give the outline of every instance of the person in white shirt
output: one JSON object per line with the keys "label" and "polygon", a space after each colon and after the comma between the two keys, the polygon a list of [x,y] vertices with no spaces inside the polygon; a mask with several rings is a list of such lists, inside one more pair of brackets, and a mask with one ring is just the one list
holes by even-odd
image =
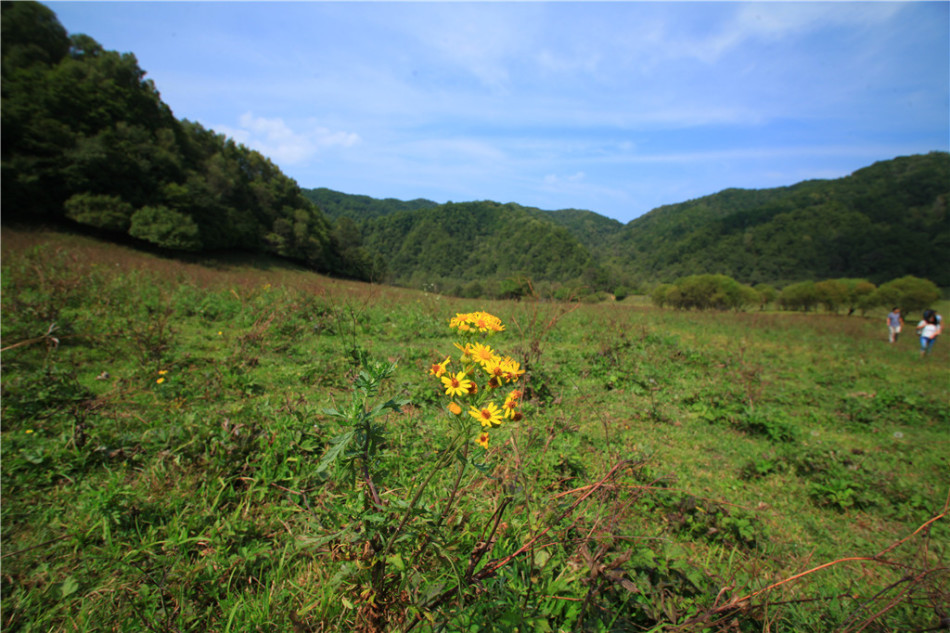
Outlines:
{"label": "person in white shirt", "polygon": [[941,332],[941,321],[935,311],[931,310],[926,310],[923,314],[922,319],[916,327],[917,332],[920,337],[921,351],[921,356],[925,356],[931,352],[936,338]]}

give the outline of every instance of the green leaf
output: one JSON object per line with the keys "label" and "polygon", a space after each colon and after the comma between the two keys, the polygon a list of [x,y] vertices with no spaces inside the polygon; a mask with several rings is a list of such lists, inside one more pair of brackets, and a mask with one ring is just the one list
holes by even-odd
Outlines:
{"label": "green leaf", "polygon": [[387,556],[387,564],[391,565],[399,571],[404,571],[406,567],[401,555],[397,554]]}
{"label": "green leaf", "polygon": [[328,467],[340,458],[354,438],[355,431],[351,430],[333,438],[331,441],[331,447],[318,465],[316,471],[318,473],[325,471]]}
{"label": "green leaf", "polygon": [[76,581],[74,577],[71,576],[66,578],[60,586],[61,596],[64,599],[76,592],[78,588],[78,581]]}
{"label": "green leaf", "polygon": [[398,413],[405,404],[408,404],[409,400],[390,400],[376,406],[367,414],[367,418],[374,418],[386,412],[387,410]]}

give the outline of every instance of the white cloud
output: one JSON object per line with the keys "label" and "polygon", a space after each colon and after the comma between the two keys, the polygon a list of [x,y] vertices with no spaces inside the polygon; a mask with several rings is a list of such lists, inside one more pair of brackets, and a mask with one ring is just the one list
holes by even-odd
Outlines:
{"label": "white cloud", "polygon": [[407,158],[442,164],[465,165],[483,164],[494,165],[506,160],[505,154],[493,145],[476,139],[466,138],[435,138],[408,142],[397,145],[396,148],[401,155]]}
{"label": "white cloud", "polygon": [[579,171],[565,176],[554,174],[549,174],[545,175],[543,180],[546,187],[555,189],[560,188],[574,188],[584,182],[587,177],[585,171]]}
{"label": "white cloud", "polygon": [[282,118],[257,117],[248,111],[240,117],[239,126],[235,128],[223,125],[215,126],[216,131],[231,137],[236,141],[258,151],[274,160],[278,164],[299,164],[331,148],[348,148],[362,141],[357,133],[330,130],[311,121],[300,131],[293,130]]}

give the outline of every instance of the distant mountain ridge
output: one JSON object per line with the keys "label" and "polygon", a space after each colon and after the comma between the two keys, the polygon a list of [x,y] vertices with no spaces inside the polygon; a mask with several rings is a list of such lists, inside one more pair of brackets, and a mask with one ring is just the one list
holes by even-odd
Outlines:
{"label": "distant mountain ridge", "polygon": [[[625,225],[591,211],[572,209],[553,211],[489,201],[440,205],[427,201],[376,200],[327,190],[304,190],[304,195],[318,204],[330,198],[359,229],[364,246],[384,257],[395,282],[416,285],[450,281],[457,283],[474,282],[478,275],[508,276],[522,274],[542,279],[570,282],[609,290],[612,286],[653,284],[692,274],[723,273],[745,283],[784,284],[807,279],[864,278],[879,283],[908,274],[927,278],[943,286],[950,285],[950,272],[940,263],[950,251],[950,222],[946,205],[950,194],[950,153],[933,152],[878,162],[841,179],[806,181],[785,187],[756,190],[731,189],[681,203],[659,207]],[[483,252],[490,258],[486,244],[494,244],[495,252],[506,253],[505,264],[450,266],[439,262],[446,253]],[[530,219],[530,232],[521,228]]]}
{"label": "distant mountain ridge", "polygon": [[729,189],[719,193],[683,203],[661,207],[627,224],[617,237],[611,262],[641,279],[656,278],[665,280],[700,272],[723,273],[748,283],[783,283],[800,280],[858,277],[877,283],[909,274],[924,277],[944,286],[950,285],[950,274],[945,265],[950,246],[950,226],[947,204],[950,193],[950,154],[942,151],[878,162],[841,179],[805,181],[788,187],[758,190]]}
{"label": "distant mountain ridge", "polygon": [[108,51],[86,34],[69,35],[49,8],[34,2],[3,2],[2,7],[2,142],[1,161],[3,222],[67,224],[170,253],[237,250],[278,255],[334,276],[389,282],[471,296],[519,296],[534,289],[546,296],[571,297],[592,292],[644,289],[691,274],[722,273],[748,285],[763,282],[781,286],[795,281],[862,277],[877,284],[910,274],[950,287],[950,269],[945,264],[950,247],[950,153],[937,152],[882,161],[841,179],[808,181],[786,187],[757,190],[731,189],[682,203],[660,207],[625,225],[591,211],[576,209],[547,211],[510,202],[481,201],[440,204],[424,199],[406,201],[340,193],[325,188],[304,190],[265,156],[199,124],[176,118],[133,54]]}
{"label": "distant mountain ridge", "polygon": [[421,198],[409,201],[404,201],[392,198],[378,199],[369,196],[343,193],[326,188],[303,189],[304,196],[319,207],[328,218],[335,220],[341,217],[347,217],[355,220],[382,216],[401,211],[409,211],[436,207],[439,203]]}

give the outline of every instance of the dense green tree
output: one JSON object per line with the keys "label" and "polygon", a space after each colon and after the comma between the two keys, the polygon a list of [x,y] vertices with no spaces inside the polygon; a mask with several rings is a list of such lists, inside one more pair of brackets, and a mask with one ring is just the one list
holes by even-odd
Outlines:
{"label": "dense green tree", "polygon": [[876,299],[877,305],[888,306],[897,306],[906,312],[922,310],[930,307],[941,297],[939,288],[929,280],[909,275],[882,284],[878,289]]}
{"label": "dense green tree", "polygon": [[320,271],[367,278],[375,260],[357,246],[342,252],[324,215],[303,195],[298,185],[262,155],[195,123],[176,120],[132,54],[108,51],[87,34],[68,35],[50,9],[33,2],[2,2],[2,16],[2,201],[4,221],[64,220],[129,235],[169,249],[186,250],[237,248],[268,251],[302,261]]}
{"label": "dense green tree", "polygon": [[673,307],[679,309],[696,309],[700,310],[715,309],[721,310],[728,309],[740,310],[753,305],[759,305],[761,295],[751,287],[740,283],[728,276],[717,274],[704,274],[683,277],[670,284],[659,285],[654,290],[651,297],[655,305]]}
{"label": "dense green tree", "polygon": [[595,290],[603,290],[610,278],[589,253],[567,229],[537,217],[518,205],[482,201],[469,203],[453,203],[412,211],[396,212],[362,221],[363,243],[370,252],[379,252],[388,262],[392,280],[397,283],[419,287],[435,284],[445,285],[448,279],[464,288],[468,282],[479,281],[486,290],[490,281],[503,287],[507,293],[510,278],[525,278],[531,282],[571,280],[574,286],[586,285]]}
{"label": "dense green tree", "polygon": [[391,214],[402,211],[410,211],[435,207],[439,204],[430,200],[420,199],[405,201],[389,198],[380,200],[365,195],[347,194],[323,188],[301,190],[304,196],[319,207],[329,218],[336,220],[343,218],[359,221]]}
{"label": "dense green tree", "polygon": [[840,307],[847,305],[849,296],[849,289],[847,284],[840,280],[825,280],[814,283],[814,288],[818,303],[826,310],[830,312],[837,312]]}
{"label": "dense green tree", "polygon": [[[950,247],[950,154],[939,152],[879,162],[839,180],[803,182],[789,187],[759,190],[729,189],[713,195],[656,209],[625,226],[586,210],[549,211],[488,201],[440,204],[427,200],[378,200],[321,189],[303,190],[266,157],[194,122],[176,120],[132,54],[107,51],[88,34],[69,35],[49,8],[34,2],[2,2],[2,133],[0,172],[3,221],[65,221],[142,239],[169,249],[239,249],[270,252],[301,261],[320,271],[364,279],[386,279],[396,283],[508,294],[508,280],[522,276],[549,294],[599,296],[605,291],[678,280],[662,297],[662,303],[681,306],[734,307],[755,303],[745,283],[786,286],[785,307],[865,310],[882,295],[872,285],[911,274],[950,286],[950,270],[939,264]],[[721,275],[734,284],[691,278],[703,275]],[[810,288],[795,288],[794,282],[825,280]]]}
{"label": "dense green tree", "polygon": [[131,204],[114,195],[87,193],[74,194],[65,204],[65,213],[67,217],[79,223],[99,228],[122,233],[126,232],[130,227],[133,208]]}
{"label": "dense green tree", "polygon": [[764,309],[766,305],[770,304],[776,300],[778,296],[778,292],[771,284],[759,283],[754,286],[754,289],[759,293],[759,303],[760,309]]}
{"label": "dense green tree", "polygon": [[6,0],[2,1],[2,20],[0,20],[0,50],[3,62],[2,68],[3,76],[36,65],[50,66],[60,61],[69,52],[69,39],[66,31],[56,17],[53,11],[41,4],[32,2],[16,2]]}
{"label": "dense green tree", "polygon": [[610,242],[613,252],[608,261],[612,267],[625,269],[633,279],[667,281],[690,274],[721,273],[751,283],[787,284],[794,281],[860,277],[878,283],[910,273],[919,276],[933,275],[938,284],[950,285],[950,271],[943,266],[935,270],[930,262],[939,261],[950,245],[950,218],[946,207],[950,192],[950,153],[934,152],[926,155],[903,157],[878,163],[839,180],[808,181],[789,187],[761,190],[729,190],[687,202],[661,207],[631,222]]}
{"label": "dense green tree", "polygon": [[200,250],[202,246],[199,235],[199,228],[191,217],[163,206],[147,206],[138,210],[132,215],[129,228],[129,235],[168,249],[192,251]]}
{"label": "dense green tree", "polygon": [[816,307],[820,301],[820,297],[815,282],[809,280],[789,285],[781,291],[777,300],[779,305],[785,309],[793,310],[808,311]]}

